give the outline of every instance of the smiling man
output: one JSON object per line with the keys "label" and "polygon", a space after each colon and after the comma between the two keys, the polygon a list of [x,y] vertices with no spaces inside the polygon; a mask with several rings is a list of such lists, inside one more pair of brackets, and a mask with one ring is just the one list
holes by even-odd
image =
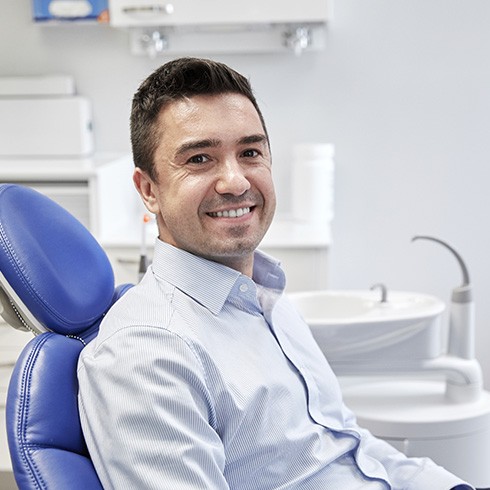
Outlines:
{"label": "smiling man", "polygon": [[275,207],[275,198],[271,172],[271,161],[269,145],[264,126],[252,102],[245,95],[234,93],[225,93],[220,95],[197,95],[176,100],[158,115],[157,124],[160,137],[154,153],[154,176],[150,177],[143,169],[137,168],[134,177],[135,183],[148,209],[156,215],[161,240],[186,251],[229,266],[247,275],[252,275],[253,254],[272,221]]}
{"label": "smiling man", "polygon": [[97,338],[82,351],[79,364],[79,405],[83,431],[98,475],[105,489],[235,490],[339,490],[370,489],[441,490],[472,488],[428,459],[408,458],[358,426],[354,416],[343,404],[338,382],[305,323],[284,294],[285,277],[277,261],[256,250],[273,219],[276,202],[271,172],[270,145],[264,121],[247,79],[225,65],[207,60],[183,58],[165,64],[144,81],[132,101],[131,132],[135,168],[134,183],[149,211],[155,214],[159,232],[153,262],[141,282],[124,295],[106,315]]}

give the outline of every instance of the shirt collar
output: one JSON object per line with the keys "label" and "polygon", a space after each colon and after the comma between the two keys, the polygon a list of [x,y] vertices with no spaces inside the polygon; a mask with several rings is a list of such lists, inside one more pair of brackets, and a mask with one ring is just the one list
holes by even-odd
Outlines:
{"label": "shirt collar", "polygon": [[[239,278],[251,280],[237,271],[219,263],[197,256],[166,243],[157,238],[155,245],[152,267],[154,274],[171,284],[191,297],[207,308],[214,314],[219,314]],[[279,292],[283,290],[285,285],[285,277],[278,261],[259,251],[255,251],[254,258],[253,281],[256,283]]]}

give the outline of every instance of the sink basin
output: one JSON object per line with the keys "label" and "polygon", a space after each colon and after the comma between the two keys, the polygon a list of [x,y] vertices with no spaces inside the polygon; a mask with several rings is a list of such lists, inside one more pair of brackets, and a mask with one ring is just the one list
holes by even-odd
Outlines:
{"label": "sink basin", "polygon": [[434,358],[442,354],[442,315],[446,305],[439,299],[433,296],[418,293],[398,291],[388,291],[387,302],[381,302],[380,291],[360,290],[326,290],[295,293],[289,295],[309,326],[317,342],[332,366],[337,364],[378,360],[393,360],[400,362]]}

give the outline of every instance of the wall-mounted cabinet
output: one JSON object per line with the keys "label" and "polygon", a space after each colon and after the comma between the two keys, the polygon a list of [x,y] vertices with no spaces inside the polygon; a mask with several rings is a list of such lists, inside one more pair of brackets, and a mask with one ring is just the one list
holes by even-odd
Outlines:
{"label": "wall-mounted cabinet", "polygon": [[305,0],[293,2],[286,2],[282,0],[250,0],[244,4],[229,0],[174,0],[164,1],[132,0],[109,0],[110,24],[117,27],[140,26],[217,26],[258,25],[294,23],[300,24],[309,23],[326,23],[331,15],[331,0]]}
{"label": "wall-mounted cabinet", "polygon": [[333,14],[333,0],[303,0],[299,2],[286,2],[282,0],[249,0],[246,4],[231,0],[170,0],[166,1],[130,0],[109,0],[110,22],[113,27],[130,29],[130,43],[133,54],[143,54],[154,56],[163,53],[204,53],[292,51],[299,55],[304,51],[322,49],[324,45],[325,29]]}

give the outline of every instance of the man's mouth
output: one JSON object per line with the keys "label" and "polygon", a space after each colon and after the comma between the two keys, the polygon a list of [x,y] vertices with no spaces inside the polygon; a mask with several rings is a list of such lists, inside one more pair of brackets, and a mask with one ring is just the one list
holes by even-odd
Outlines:
{"label": "man's mouth", "polygon": [[251,208],[249,207],[244,207],[242,208],[234,209],[208,213],[208,215],[212,217],[223,218],[237,218],[242,216],[251,212]]}

